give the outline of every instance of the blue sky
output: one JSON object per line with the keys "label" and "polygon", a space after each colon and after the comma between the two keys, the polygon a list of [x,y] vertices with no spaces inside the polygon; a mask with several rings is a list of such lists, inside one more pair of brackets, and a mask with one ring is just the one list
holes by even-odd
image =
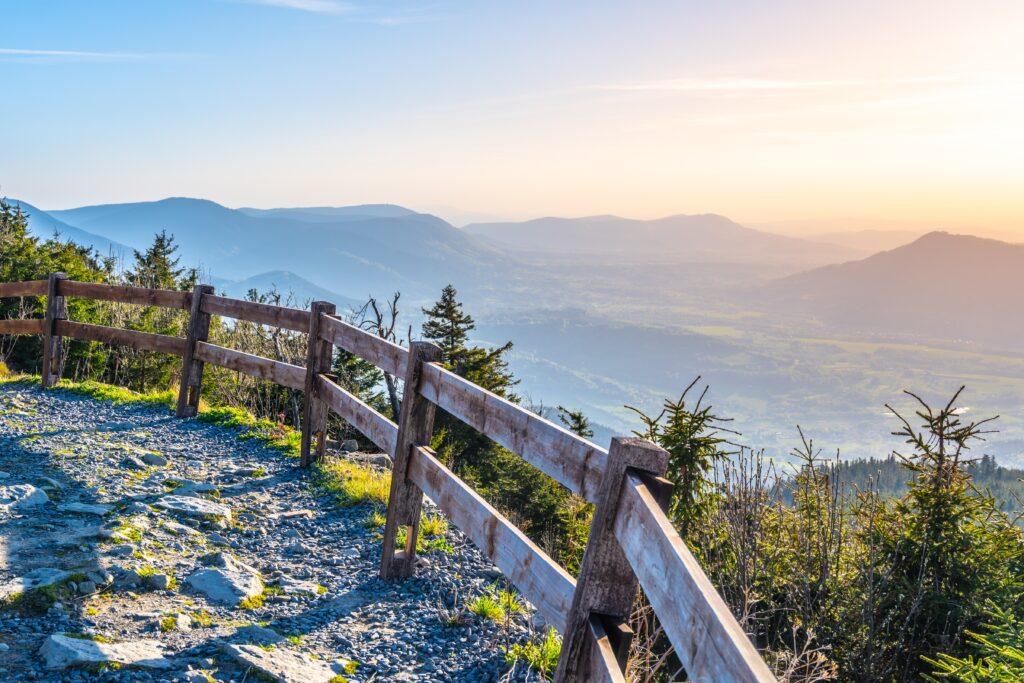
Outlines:
{"label": "blue sky", "polygon": [[1022,217],[1024,70],[1017,29],[1024,19],[1022,3],[820,2],[493,2],[353,3],[324,0],[1,1],[0,78],[5,90],[0,120],[0,192],[49,208],[180,195],[203,196],[230,205],[276,206],[390,201],[460,217],[616,213],[646,217],[678,212],[714,211],[752,222],[865,215],[912,221],[974,221],[1003,226],[1020,225]]}

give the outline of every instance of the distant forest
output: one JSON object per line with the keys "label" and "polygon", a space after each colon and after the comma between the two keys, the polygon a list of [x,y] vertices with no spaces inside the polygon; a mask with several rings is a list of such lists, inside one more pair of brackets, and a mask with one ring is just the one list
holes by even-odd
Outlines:
{"label": "distant forest", "polygon": [[[909,491],[911,482],[916,480],[916,472],[908,469],[895,454],[883,459],[876,458],[840,460],[832,464],[833,472],[848,495],[873,489],[880,498],[901,498]],[[992,496],[1001,511],[1014,516],[1024,509],[1024,470],[1000,466],[992,456],[986,454],[966,463],[964,467],[976,488]],[[788,504],[792,504],[793,500],[791,485],[782,488],[781,497]]]}

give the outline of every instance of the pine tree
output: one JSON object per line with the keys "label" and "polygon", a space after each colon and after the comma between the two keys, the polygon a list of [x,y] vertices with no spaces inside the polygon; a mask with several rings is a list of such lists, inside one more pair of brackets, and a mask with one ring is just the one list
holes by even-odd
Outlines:
{"label": "pine tree", "polygon": [[570,410],[562,406],[557,406],[559,420],[565,425],[568,430],[583,438],[588,439],[594,436],[589,420],[581,410]]}
{"label": "pine tree", "polygon": [[423,325],[422,331],[424,338],[435,343],[441,348],[444,362],[453,365],[465,355],[469,332],[475,328],[475,322],[469,314],[464,313],[462,304],[456,300],[456,289],[449,283],[442,291],[441,298],[429,309],[422,309],[423,314],[427,316],[427,320]]}
{"label": "pine tree", "polygon": [[186,278],[186,268],[179,267],[180,257],[175,256],[178,249],[173,236],[163,230],[155,235],[153,243],[144,253],[134,250],[135,265],[128,277],[133,283],[143,287],[163,289],[182,289],[195,281],[195,273],[193,269]]}

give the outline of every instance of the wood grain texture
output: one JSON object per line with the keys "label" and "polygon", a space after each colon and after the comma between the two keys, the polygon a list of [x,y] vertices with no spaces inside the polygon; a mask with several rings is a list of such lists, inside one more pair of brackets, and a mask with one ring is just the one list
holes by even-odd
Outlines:
{"label": "wood grain texture", "polygon": [[385,452],[394,453],[398,430],[397,425],[365,403],[323,375],[317,377],[317,390],[321,399],[329,406],[331,410],[344,419]]}
{"label": "wood grain texture", "polygon": [[[419,385],[423,378],[423,369],[442,356],[438,346],[425,342],[412,342],[404,380],[403,396],[393,458],[392,473],[381,558],[380,577],[385,580],[407,578],[413,574],[423,493],[408,477],[408,467],[414,447],[429,445],[432,437],[436,406],[419,394]],[[398,529],[402,527],[407,529],[405,548],[396,549]]]}
{"label": "wood grain texture", "polygon": [[41,319],[4,319],[0,321],[0,334],[9,335],[28,335],[43,334],[45,327],[45,320]]}
{"label": "wood grain texture", "polygon": [[567,618],[560,658],[554,679],[556,683],[590,680],[598,674],[588,669],[593,663],[602,661],[591,649],[598,643],[590,636],[591,616],[602,615],[608,623],[624,624],[628,622],[637,592],[637,579],[614,534],[614,528],[627,472],[637,469],[658,476],[666,471],[669,453],[645,439],[614,437],[611,443],[599,494],[594,510],[587,544],[582,560],[571,608]]}
{"label": "wood grain texture", "polygon": [[774,683],[774,677],[664,513],[641,475],[629,473],[626,478],[614,532],[691,681],[698,683],[733,681],[740,683]]}
{"label": "wood grain texture", "polygon": [[305,384],[305,368],[218,346],[203,342],[197,342],[195,355],[197,359],[251,376],[276,383],[291,389],[302,391]]}
{"label": "wood grain texture", "polygon": [[320,396],[318,379],[322,373],[330,373],[333,356],[333,345],[319,337],[320,325],[337,311],[334,303],[323,301],[315,301],[310,304],[309,327],[307,338],[307,354],[305,371],[303,413],[301,425],[300,466],[307,467],[315,461],[323,458],[326,452],[328,407]]}
{"label": "wood grain texture", "polygon": [[27,281],[0,283],[0,298],[9,298],[31,296],[43,296],[47,294],[48,280],[35,280],[33,281]]}
{"label": "wood grain texture", "polygon": [[496,442],[517,454],[574,492],[591,501],[596,500],[607,458],[606,451],[524,408],[481,388],[439,365],[431,364],[424,368],[420,392],[426,398]]}
{"label": "wood grain texture", "polygon": [[59,320],[56,324],[56,330],[59,335],[69,337],[108,344],[126,346],[139,350],[152,351],[182,356],[185,349],[185,339],[163,335],[63,320]]}
{"label": "wood grain texture", "polygon": [[335,345],[369,362],[393,376],[404,377],[409,351],[405,348],[336,318],[331,318],[322,322],[319,336]]}
{"label": "wood grain texture", "polygon": [[527,536],[441,463],[427,446],[413,449],[408,471],[409,479],[434,500],[449,517],[502,571],[527,599],[536,606],[547,622],[560,631],[564,631],[566,615],[571,605],[575,582],[569,574],[530,540]]}
{"label": "wood grain texture", "polygon": [[47,283],[47,297],[43,335],[43,350],[41,376],[41,384],[43,389],[54,386],[60,379],[62,369],[61,364],[63,359],[61,337],[61,333],[58,329],[58,324],[67,320],[67,312],[65,298],[59,294],[60,286],[67,278],[65,273],[50,273]]}
{"label": "wood grain texture", "polygon": [[622,664],[617,656],[616,650],[608,633],[599,615],[593,615],[588,619],[586,637],[591,641],[587,649],[591,654],[591,661],[587,664],[588,677],[577,679],[581,681],[601,681],[609,683],[626,683],[626,679],[622,671]]}
{"label": "wood grain texture", "polygon": [[190,309],[192,296],[191,292],[181,292],[166,290],[126,286],[121,286],[66,280],[60,284],[58,293],[64,296],[76,297],[119,302],[124,303],[186,310]]}
{"label": "wood grain texture", "polygon": [[202,310],[209,314],[238,319],[301,332],[308,332],[310,323],[310,315],[308,311],[211,295],[203,297]]}
{"label": "wood grain texture", "polygon": [[192,293],[190,313],[186,335],[176,413],[177,417],[193,417],[197,415],[203,377],[204,363],[195,357],[196,342],[206,342],[208,338],[211,320],[210,315],[201,311],[201,304],[203,297],[213,294],[214,288],[210,285],[196,284]]}

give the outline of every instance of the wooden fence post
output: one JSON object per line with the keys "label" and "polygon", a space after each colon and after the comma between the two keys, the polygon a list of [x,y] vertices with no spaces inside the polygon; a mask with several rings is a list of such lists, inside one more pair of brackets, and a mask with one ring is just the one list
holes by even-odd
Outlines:
{"label": "wooden fence post", "polygon": [[[624,667],[632,634],[627,624],[638,587],[638,581],[614,534],[614,526],[627,470],[635,470],[659,477],[666,471],[668,454],[664,449],[644,439],[616,437],[612,441],[594,512],[593,519],[570,611],[567,617],[561,653],[554,680],[558,683],[601,680],[600,669],[595,666],[595,660],[603,659],[606,665],[604,670],[619,673]],[[624,680],[620,674],[612,680]]]}
{"label": "wooden fence post", "polygon": [[336,307],[332,302],[316,301],[310,305],[310,322],[306,366],[305,393],[302,424],[300,466],[307,467],[324,456],[327,442],[326,432],[328,413],[328,406],[318,395],[317,376],[322,373],[330,373],[333,356],[333,343],[319,338],[321,315],[335,315]]}
{"label": "wooden fence post", "polygon": [[56,330],[56,321],[67,319],[66,299],[58,293],[59,282],[67,279],[66,273],[50,273],[48,281],[47,300],[44,323],[42,369],[41,384],[44,389],[54,386],[61,378],[61,362],[62,348],[61,339]]}
{"label": "wooden fence post", "polygon": [[[424,363],[440,361],[442,351],[436,346],[427,342],[411,342],[409,352],[395,450],[393,457],[392,476],[384,535],[380,572],[381,579],[389,580],[409,577],[414,569],[416,543],[420,519],[423,492],[406,477],[413,447],[430,444],[436,408],[434,404],[420,395],[419,388]],[[397,533],[400,527],[407,529],[405,549],[396,550]]]}
{"label": "wooden fence post", "polygon": [[210,315],[201,310],[203,295],[215,293],[212,285],[196,284],[193,291],[183,359],[176,413],[177,417],[194,417],[198,411],[204,366],[204,362],[195,358],[196,343],[200,341],[206,342],[208,338],[211,319]]}

